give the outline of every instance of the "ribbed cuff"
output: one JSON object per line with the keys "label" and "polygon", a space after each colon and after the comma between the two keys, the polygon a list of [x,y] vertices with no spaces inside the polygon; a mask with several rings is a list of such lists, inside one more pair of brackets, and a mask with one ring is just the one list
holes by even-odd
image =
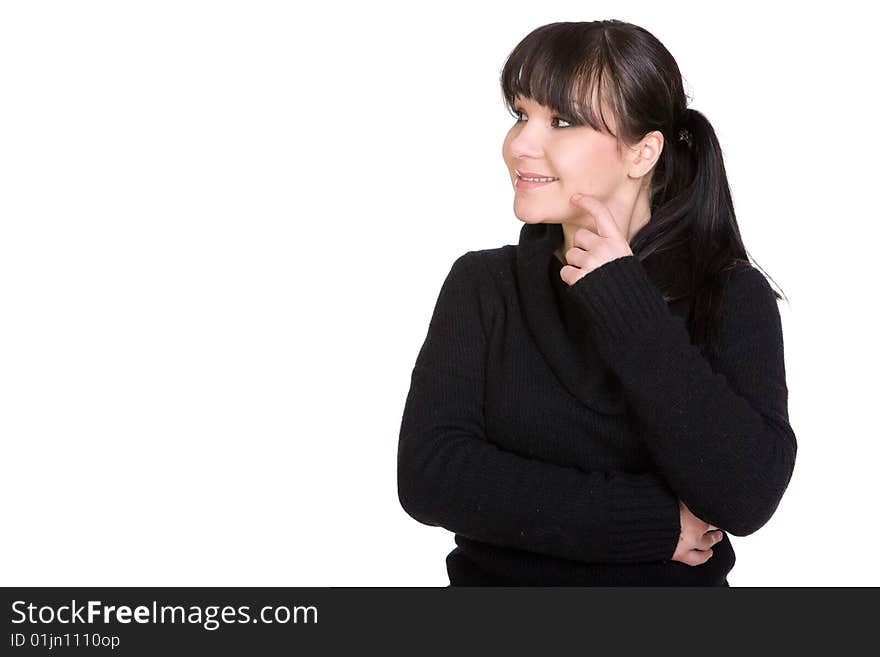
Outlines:
{"label": "ribbed cuff", "polygon": [[610,545],[612,552],[618,555],[617,561],[627,562],[669,561],[676,550],[680,535],[680,511],[677,497],[661,477],[650,473],[634,474],[623,472],[615,472],[612,490],[610,529]]}
{"label": "ribbed cuff", "polygon": [[642,264],[635,255],[627,255],[604,263],[574,283],[566,290],[586,311],[591,321],[591,330],[597,341],[612,345],[656,335],[673,316],[659,289],[655,285]]}

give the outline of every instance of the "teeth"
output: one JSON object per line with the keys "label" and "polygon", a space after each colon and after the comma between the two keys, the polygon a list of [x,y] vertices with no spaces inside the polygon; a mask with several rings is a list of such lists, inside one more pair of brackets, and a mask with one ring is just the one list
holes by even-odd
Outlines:
{"label": "teeth", "polygon": [[525,177],[520,175],[520,178],[526,181],[533,182],[548,182],[558,180],[558,178],[531,178]]}

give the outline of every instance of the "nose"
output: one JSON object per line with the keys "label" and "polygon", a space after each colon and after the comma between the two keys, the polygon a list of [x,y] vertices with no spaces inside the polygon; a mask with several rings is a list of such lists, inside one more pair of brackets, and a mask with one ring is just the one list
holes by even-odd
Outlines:
{"label": "nose", "polygon": [[526,124],[510,141],[509,144],[512,156],[518,159],[539,158],[543,157],[543,147],[535,131],[530,131]]}

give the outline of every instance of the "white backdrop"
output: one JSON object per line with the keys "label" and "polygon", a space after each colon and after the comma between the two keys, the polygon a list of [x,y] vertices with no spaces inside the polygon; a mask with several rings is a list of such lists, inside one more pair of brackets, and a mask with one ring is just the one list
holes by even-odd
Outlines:
{"label": "white backdrop", "polygon": [[732,539],[737,555],[731,586],[880,585],[880,569],[875,558],[879,434],[875,417],[876,323],[876,147],[870,135],[877,117],[876,38],[860,4],[761,3],[720,6],[695,2],[554,2],[550,12],[531,2],[203,2],[39,2],[0,4],[0,528],[0,585],[444,586],[452,533],[417,523],[399,505],[396,486],[397,437],[411,373],[441,284],[455,259],[466,251],[517,243],[520,226],[500,148],[512,119],[502,105],[498,74],[509,51],[533,28],[553,21],[616,18],[645,26],[676,56],[694,106],[708,117],[719,135],[745,245],[790,301],[782,300],[791,421],[800,443],[794,478],[775,516],[757,534]]}

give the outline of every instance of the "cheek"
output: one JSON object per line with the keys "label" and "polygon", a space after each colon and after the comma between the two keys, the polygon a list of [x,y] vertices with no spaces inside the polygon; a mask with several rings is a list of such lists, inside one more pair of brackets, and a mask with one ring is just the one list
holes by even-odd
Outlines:
{"label": "cheek", "polygon": [[612,161],[603,154],[598,152],[591,152],[581,153],[567,161],[565,165],[564,174],[559,174],[565,190],[570,193],[579,192],[589,194],[602,194],[613,186],[616,175],[616,170]]}

